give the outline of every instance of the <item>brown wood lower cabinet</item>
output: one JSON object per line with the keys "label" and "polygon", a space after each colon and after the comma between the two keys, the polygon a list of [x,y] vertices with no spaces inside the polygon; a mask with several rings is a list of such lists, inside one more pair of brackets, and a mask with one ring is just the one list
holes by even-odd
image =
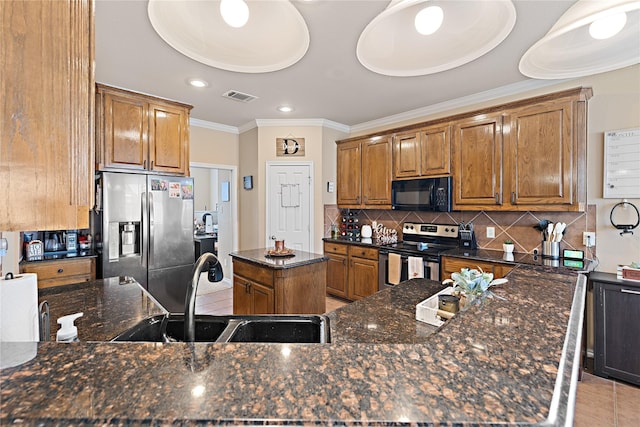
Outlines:
{"label": "brown wood lower cabinet", "polygon": [[324,242],[324,254],[330,258],[327,267],[327,294],[351,300],[357,300],[378,292],[378,248],[331,242]]}
{"label": "brown wood lower cabinet", "polygon": [[589,279],[593,285],[594,299],[594,373],[599,376],[617,378],[634,384],[640,385],[640,321],[640,283],[626,280],[618,279],[615,274],[599,272],[590,272]]}
{"label": "brown wood lower cabinet", "polygon": [[233,314],[323,314],[326,310],[325,291],[326,262],[320,262],[289,268],[273,268],[248,262],[234,258],[233,263],[234,276],[233,281]]}
{"label": "brown wood lower cabinet", "polygon": [[38,288],[44,288],[65,285],[91,281],[96,279],[95,260],[94,256],[84,258],[60,259],[46,261],[41,261],[24,263],[20,264],[20,273],[34,273],[38,275]]}
{"label": "brown wood lower cabinet", "polygon": [[442,280],[450,278],[453,272],[459,272],[463,268],[477,269],[480,268],[485,272],[493,274],[495,279],[504,277],[507,274],[513,269],[513,265],[508,264],[496,263],[488,261],[483,261],[472,259],[443,256],[441,260],[441,276]]}

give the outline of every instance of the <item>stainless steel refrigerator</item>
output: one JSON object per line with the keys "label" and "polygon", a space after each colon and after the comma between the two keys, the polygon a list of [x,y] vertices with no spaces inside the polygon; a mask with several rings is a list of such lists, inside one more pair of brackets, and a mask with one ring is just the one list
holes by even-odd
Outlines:
{"label": "stainless steel refrigerator", "polygon": [[96,206],[94,210],[92,225],[98,253],[98,277],[130,276],[143,285],[159,303],[171,312],[183,312],[187,285],[190,280],[194,263],[193,218],[193,178],[184,177],[108,172],[103,172],[96,175]]}

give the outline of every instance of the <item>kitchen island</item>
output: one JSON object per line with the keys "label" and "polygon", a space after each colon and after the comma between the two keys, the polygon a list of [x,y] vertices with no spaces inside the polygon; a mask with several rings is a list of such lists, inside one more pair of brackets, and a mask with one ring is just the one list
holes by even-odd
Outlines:
{"label": "kitchen island", "polygon": [[39,343],[36,356],[18,366],[0,370],[0,422],[79,424],[173,423],[192,424],[303,424],[326,425],[336,422],[352,425],[452,424],[572,425],[586,279],[583,275],[553,273],[519,265],[508,275],[509,283],[495,288],[494,293],[507,299],[492,298],[461,312],[439,329],[415,321],[415,304],[441,289],[441,283],[415,278],[330,313],[332,344],[90,343]]}
{"label": "kitchen island", "polygon": [[326,267],[328,258],[323,255],[301,251],[291,251],[286,256],[276,255],[270,255],[267,249],[257,249],[230,253],[233,260],[233,314],[323,314],[326,309]]}

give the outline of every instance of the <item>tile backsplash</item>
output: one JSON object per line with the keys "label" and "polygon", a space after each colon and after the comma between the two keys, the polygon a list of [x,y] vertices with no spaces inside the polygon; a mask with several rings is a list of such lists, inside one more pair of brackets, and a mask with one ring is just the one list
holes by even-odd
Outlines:
{"label": "tile backsplash", "polygon": [[[596,211],[596,205],[589,205],[586,212],[512,212],[472,211],[441,213],[369,209],[356,211],[361,224],[369,224],[374,220],[388,228],[397,230],[401,239],[402,224],[406,222],[448,224],[473,223],[479,248],[487,249],[502,250],[502,244],[507,238],[515,243],[515,252],[526,253],[533,253],[534,249],[541,250],[542,234],[533,227],[541,220],[545,219],[551,222],[564,222],[568,225],[560,245],[561,249],[574,249],[585,250],[582,240],[582,232],[595,229]],[[341,209],[336,205],[324,205],[324,236],[329,238],[332,224],[339,225],[341,221]],[[486,227],[495,227],[495,238],[486,238]],[[596,247],[591,248],[594,255]]]}

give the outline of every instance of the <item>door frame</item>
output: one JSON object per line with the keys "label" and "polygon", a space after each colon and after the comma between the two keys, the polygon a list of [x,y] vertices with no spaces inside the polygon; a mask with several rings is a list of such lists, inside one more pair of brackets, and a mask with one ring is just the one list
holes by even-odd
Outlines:
{"label": "door frame", "polygon": [[[228,170],[231,172],[230,193],[230,200],[232,212],[231,214],[233,221],[232,251],[237,253],[238,249],[239,228],[238,221],[238,200],[239,196],[238,179],[238,166],[218,164],[195,162],[190,162],[190,167],[213,169],[219,169]],[[223,266],[231,272],[230,277],[232,278],[233,269],[231,264],[230,266]],[[224,282],[232,282],[232,280],[227,280],[225,277]]]}
{"label": "door frame", "polygon": [[270,188],[269,183],[269,175],[270,171],[273,166],[305,166],[309,167],[309,173],[310,179],[309,186],[310,190],[309,199],[309,226],[308,230],[309,236],[309,252],[314,252],[314,204],[315,200],[314,183],[314,161],[267,161],[265,169],[265,193],[266,197],[265,204],[265,247],[271,247],[269,232],[270,216],[270,201],[274,199],[269,194]]}

